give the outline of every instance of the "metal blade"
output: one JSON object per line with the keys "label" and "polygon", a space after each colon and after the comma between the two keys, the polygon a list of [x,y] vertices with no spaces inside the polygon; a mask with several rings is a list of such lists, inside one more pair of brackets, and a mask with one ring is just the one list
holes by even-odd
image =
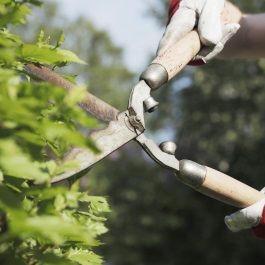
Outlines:
{"label": "metal blade", "polygon": [[91,134],[91,137],[101,152],[97,154],[93,152],[88,150],[74,148],[65,158],[65,161],[70,161],[74,160],[79,162],[79,168],[56,176],[52,180],[52,184],[70,178],[75,179],[83,175],[97,162],[101,160],[111,153],[138,136],[134,129],[131,126],[128,121],[128,112],[126,111],[119,114],[116,121],[111,121],[106,129],[101,130],[95,132]]}
{"label": "metal blade", "polygon": [[147,138],[143,133],[136,138],[136,140],[143,148],[146,152],[152,159],[163,167],[170,169],[172,169],[178,172],[180,167],[179,165],[179,161],[174,155],[163,152],[156,144],[153,140],[148,138]]}

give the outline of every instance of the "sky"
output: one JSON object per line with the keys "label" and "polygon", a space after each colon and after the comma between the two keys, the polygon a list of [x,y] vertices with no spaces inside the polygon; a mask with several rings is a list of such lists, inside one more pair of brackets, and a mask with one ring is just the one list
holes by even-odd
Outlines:
{"label": "sky", "polygon": [[60,6],[61,13],[67,16],[68,18],[73,19],[81,15],[92,20],[97,27],[108,32],[112,38],[115,44],[124,49],[124,56],[125,62],[130,69],[135,72],[142,71],[149,62],[150,55],[155,53],[158,44],[163,32],[163,30],[154,19],[147,14],[148,7],[157,3],[157,0],[55,0]]}

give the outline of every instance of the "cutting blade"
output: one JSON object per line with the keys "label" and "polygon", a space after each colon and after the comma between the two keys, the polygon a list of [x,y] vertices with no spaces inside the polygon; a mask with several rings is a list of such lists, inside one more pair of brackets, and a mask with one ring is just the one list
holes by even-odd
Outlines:
{"label": "cutting blade", "polygon": [[67,179],[74,180],[83,175],[96,163],[104,158],[130,141],[138,136],[134,129],[130,124],[128,120],[128,110],[119,114],[116,120],[109,123],[108,127],[102,130],[97,131],[93,132],[90,136],[100,151],[101,152],[97,153],[86,149],[75,148],[70,152],[66,156],[64,160],[67,161],[77,161],[79,165],[75,170],[65,172],[52,178],[52,184]]}

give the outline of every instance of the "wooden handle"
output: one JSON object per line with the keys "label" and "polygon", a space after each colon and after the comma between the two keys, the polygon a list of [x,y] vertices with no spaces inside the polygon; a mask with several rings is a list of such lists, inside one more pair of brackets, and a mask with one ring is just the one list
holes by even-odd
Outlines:
{"label": "wooden handle", "polygon": [[170,80],[177,74],[197,55],[201,48],[200,38],[196,31],[192,31],[189,33],[179,41],[169,48],[162,54],[156,57],[146,70],[142,73],[140,79],[145,81],[150,87],[153,90],[157,89]]}
{"label": "wooden handle", "polygon": [[206,167],[206,176],[203,183],[197,190],[202,193],[208,196],[230,205],[237,207],[242,208],[249,206],[255,203],[260,200],[265,198],[264,194],[249,186],[225,174],[211,168]]}
{"label": "wooden handle", "polygon": [[177,174],[180,181],[207,196],[236,207],[244,208],[253,204],[260,200],[265,198],[265,194],[264,194],[249,186],[223,173],[208,167],[201,165],[189,160],[181,160],[179,163],[179,174]]}
{"label": "wooden handle", "polygon": [[193,58],[197,55],[201,48],[201,44],[199,36],[197,32],[193,31],[189,33],[179,41],[177,42],[163,53],[163,54],[156,57],[152,63],[155,64],[159,64],[163,66],[166,70],[168,74],[168,80],[170,80],[184,68]]}

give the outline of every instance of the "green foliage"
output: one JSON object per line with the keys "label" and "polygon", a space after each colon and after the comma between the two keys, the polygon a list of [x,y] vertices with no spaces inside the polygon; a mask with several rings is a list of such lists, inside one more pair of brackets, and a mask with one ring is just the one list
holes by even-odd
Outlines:
{"label": "green foliage", "polygon": [[[26,32],[23,37],[30,41],[41,39],[45,42],[45,37],[40,33],[44,28],[47,36],[56,36],[56,41],[53,41],[55,47],[66,47],[78,53],[85,61],[88,65],[79,64],[65,68],[68,74],[74,73],[78,72],[78,79],[87,84],[90,92],[119,109],[122,110],[126,108],[131,86],[135,77],[126,67],[123,60],[123,53],[122,49],[114,45],[109,35],[105,32],[96,28],[93,23],[82,17],[75,20],[68,21],[66,17],[57,16],[57,8],[55,2],[49,2],[49,6],[45,4],[44,9],[38,10],[33,15],[32,24],[19,26],[20,32]],[[62,45],[63,37],[60,27],[64,27],[64,32],[67,37]],[[35,37],[39,34],[37,39]]]}
{"label": "green foliage", "polygon": [[56,46],[49,44],[49,37],[46,41],[42,30],[36,43],[24,43],[17,35],[10,33],[6,26],[10,24],[24,23],[26,17],[30,12],[29,4],[40,5],[39,1],[23,1],[1,0],[0,6],[0,149],[0,263],[5,265],[12,264],[79,264],[83,265],[102,264],[102,259],[93,252],[93,247],[100,245],[97,237],[107,231],[104,225],[105,219],[104,214],[110,211],[106,200],[102,197],[94,197],[78,191],[78,184],[73,185],[70,190],[63,186],[51,186],[50,181],[53,176],[70,168],[76,167],[76,162],[67,163],[62,160],[64,154],[73,145],[98,151],[96,147],[91,140],[82,134],[80,128],[94,128],[99,125],[93,118],[89,117],[75,104],[84,98],[86,88],[78,87],[68,94],[61,88],[33,80],[24,70],[24,64],[29,63],[45,64],[52,67],[64,65],[70,63],[85,63],[72,52],[60,48],[64,40],[64,35],[59,36]]}
{"label": "green foliage", "polygon": [[59,37],[56,46],[54,46],[49,44],[50,38],[45,39],[45,36],[43,30],[41,30],[38,39],[37,44],[23,44],[22,47],[21,51],[21,55],[24,61],[35,62],[35,63],[44,64],[56,64],[54,65],[66,64],[70,62],[73,63],[78,63],[85,64],[85,62],[80,59],[72,52],[68,50],[58,49],[63,43],[64,41],[64,36],[62,33]]}
{"label": "green foliage", "polygon": [[[156,165],[142,154],[139,148],[132,143],[99,164],[90,172],[89,181],[83,178],[82,185],[86,184],[93,193],[108,195],[113,210],[108,221],[109,232],[103,236],[104,245],[100,246],[100,251],[109,263],[117,265],[171,265],[175,264],[188,265],[192,264],[215,265],[259,264],[264,258],[264,242],[255,239],[248,232],[234,234],[227,230],[223,222],[223,217],[237,209],[222,204],[201,195],[178,182],[172,173]],[[257,188],[264,187],[264,116],[264,61],[251,62],[212,62],[207,66],[196,68],[189,68],[167,87],[157,91],[155,96],[160,102],[159,111],[153,114],[152,127],[155,132],[159,130],[159,139],[168,140],[168,131],[178,143],[177,158],[191,159],[222,170],[226,169],[227,173]],[[60,25],[64,24],[67,37],[64,45],[76,51],[88,62],[88,66],[75,66],[81,74],[81,79],[86,81],[95,94],[118,106],[126,105],[128,97],[126,95],[133,83],[129,73],[121,62],[121,50],[115,48],[106,34],[97,30],[90,23],[83,19],[69,23],[64,17],[61,21],[56,15],[56,9],[53,5],[43,13],[38,13],[33,24],[25,29],[24,37],[32,38],[42,28],[51,35],[59,37],[61,33]],[[254,10],[258,12],[265,9],[263,1],[238,0],[245,10]],[[167,7],[167,0],[159,0],[154,4],[160,11]],[[71,252],[75,260],[82,260],[83,254],[73,248]],[[47,260],[55,255],[49,253],[45,258]],[[165,14],[160,13],[158,17],[165,18]],[[61,258],[60,263],[65,264]],[[88,255],[86,249],[84,255]]]}

